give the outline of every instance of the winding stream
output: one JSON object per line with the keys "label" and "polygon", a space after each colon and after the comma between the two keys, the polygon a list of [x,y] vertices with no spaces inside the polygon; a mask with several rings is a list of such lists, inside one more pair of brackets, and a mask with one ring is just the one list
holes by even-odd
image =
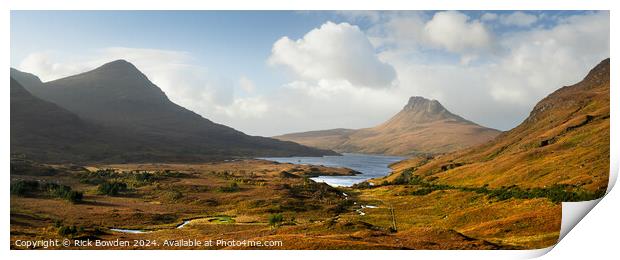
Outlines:
{"label": "winding stream", "polygon": [[[111,228],[108,230],[115,232],[125,233],[136,234],[150,233],[156,231],[163,230],[169,228],[164,228],[155,230],[151,230],[133,229],[112,228]],[[180,229],[191,223],[192,221],[196,220],[205,219],[209,220],[213,218],[197,218],[195,219],[185,220],[180,224],[176,226],[176,229]]]}

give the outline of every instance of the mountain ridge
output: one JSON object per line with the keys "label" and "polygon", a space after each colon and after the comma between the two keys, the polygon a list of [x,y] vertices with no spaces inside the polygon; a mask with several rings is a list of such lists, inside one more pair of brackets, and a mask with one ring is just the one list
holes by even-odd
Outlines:
{"label": "mountain ridge", "polygon": [[[117,60],[103,65],[90,71],[43,83],[35,75],[11,69],[12,76],[29,84],[22,86],[39,98],[57,105],[77,115],[82,119],[112,130],[122,136],[127,136],[141,143],[144,151],[161,152],[171,158],[183,157],[192,158],[197,157],[207,159],[212,158],[220,158],[286,156],[307,156],[338,155],[332,151],[307,147],[291,142],[256,136],[250,136],[227,126],[215,123],[190,110],[184,108],[169,100],[166,94],[132,64],[123,60]],[[146,157],[159,158],[145,153]]]}
{"label": "mountain ridge", "polygon": [[310,146],[333,150],[340,152],[352,152],[394,155],[409,155],[419,153],[444,153],[468,147],[488,141],[498,135],[500,131],[481,126],[448,111],[439,101],[427,99],[419,96],[411,96],[402,110],[385,122],[374,127],[358,129],[331,129],[287,134],[274,137],[283,140],[287,140]]}
{"label": "mountain ridge", "polygon": [[405,113],[411,112],[419,117],[414,119],[414,123],[419,123],[425,121],[429,121],[445,119],[450,119],[458,121],[466,121],[465,119],[448,111],[440,102],[434,99],[428,99],[421,96],[412,96],[404,107],[401,111]]}
{"label": "mountain ridge", "polygon": [[562,186],[566,189],[583,190],[590,192],[603,192],[607,186],[609,174],[610,136],[610,58],[602,61],[592,69],[588,73],[582,80],[573,85],[561,87],[538,102],[524,121],[514,128],[503,133],[490,142],[464,150],[431,158],[414,157],[392,165],[393,173],[384,180],[395,180],[408,170],[412,174],[440,184],[471,187],[503,188],[515,185],[522,188],[545,188]]}

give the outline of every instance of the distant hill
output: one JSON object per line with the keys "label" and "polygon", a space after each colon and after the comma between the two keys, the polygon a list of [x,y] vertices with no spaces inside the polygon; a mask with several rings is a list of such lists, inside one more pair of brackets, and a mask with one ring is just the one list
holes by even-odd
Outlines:
{"label": "distant hill", "polygon": [[536,104],[527,119],[514,129],[503,133],[494,140],[483,145],[430,159],[415,157],[392,165],[395,173],[385,178],[388,180],[398,178],[408,168],[413,174],[438,183],[458,186],[499,188],[515,185],[523,188],[544,187],[548,188],[557,185],[566,185],[572,189],[578,189],[594,192],[603,192],[607,186],[609,174],[610,150],[610,60],[606,59],[592,69],[582,81],[574,85],[560,88]]}
{"label": "distant hill", "polygon": [[[132,156],[122,156],[116,160],[138,161],[151,160],[205,160],[240,157],[267,156],[316,156],[338,154],[332,151],[311,148],[291,142],[256,136],[249,136],[234,129],[211,121],[170,101],[165,94],[131,63],[123,60],[116,60],[91,71],[49,82],[42,82],[34,75],[11,69],[11,76],[36,97],[55,104],[82,119],[104,128],[111,138],[122,138],[138,144],[140,148],[131,152]],[[33,119],[30,123],[35,124],[39,121]],[[112,144],[117,140],[107,140]]]}
{"label": "distant hill", "polygon": [[314,147],[334,150],[340,152],[351,152],[375,154],[402,155],[409,155],[419,153],[443,153],[457,150],[486,142],[498,135],[500,131],[480,126],[476,124],[450,112],[437,101],[417,96],[413,96],[400,112],[386,122],[375,127],[356,130],[348,129],[337,129],[288,134],[274,137],[283,140],[287,140]]}

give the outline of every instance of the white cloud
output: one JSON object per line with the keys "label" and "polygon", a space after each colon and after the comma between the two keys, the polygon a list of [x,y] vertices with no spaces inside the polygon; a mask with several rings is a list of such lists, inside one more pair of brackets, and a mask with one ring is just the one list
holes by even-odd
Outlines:
{"label": "white cloud", "polygon": [[256,88],[254,82],[244,76],[242,76],[239,80],[239,82],[238,83],[242,90],[243,90],[246,92],[250,93],[254,92]]}
{"label": "white cloud", "polygon": [[500,23],[507,25],[522,27],[530,26],[531,25],[535,23],[538,19],[537,15],[529,14],[519,11],[518,11],[505,15],[501,15],[499,19]]}
{"label": "white cloud", "polygon": [[49,51],[43,52],[31,53],[22,60],[18,67],[20,69],[24,71],[33,72],[43,81],[48,81],[71,75],[88,70],[92,66],[78,62],[70,62],[62,63],[54,61],[53,58],[55,56],[54,52]]}
{"label": "white cloud", "polygon": [[34,54],[22,62],[25,71],[33,72],[45,79],[86,71],[113,59],[124,58],[133,63],[168,94],[172,100],[216,122],[228,125],[250,134],[268,135],[342,127],[353,128],[369,127],[382,122],[399,111],[410,96],[417,95],[437,99],[451,111],[483,125],[507,130],[517,125],[528,115],[535,103],[560,87],[578,82],[590,68],[609,55],[609,12],[593,12],[564,16],[543,27],[531,26],[493,33],[489,28],[502,30],[501,17],[473,19],[461,12],[442,12],[431,14],[416,12],[348,14],[354,21],[364,14],[364,22],[373,22],[370,28],[363,30],[353,25],[328,23],[307,33],[300,39],[291,39],[284,37],[274,44],[269,63],[292,71],[292,79],[273,91],[265,92],[250,78],[242,77],[231,80],[214,75],[207,68],[197,65],[188,53],[169,51],[119,48],[101,50],[87,59],[59,60],[54,52]]}
{"label": "white cloud", "polygon": [[429,41],[437,46],[449,51],[459,53],[488,48],[491,44],[491,35],[487,30],[483,24],[476,20],[472,20],[465,14],[455,11],[447,11],[443,12],[437,12],[430,21],[427,22],[424,28]]}
{"label": "white cloud", "polygon": [[436,50],[460,56],[462,64],[468,64],[483,55],[492,52],[494,48],[494,35],[484,24],[477,20],[470,19],[467,15],[457,11],[436,12],[430,18],[423,12],[396,13],[388,18],[384,18],[385,22],[372,26],[367,32],[375,47],[392,51],[396,50],[408,52],[424,52],[430,50]]}
{"label": "white cloud", "polygon": [[262,118],[269,110],[269,105],[262,97],[258,96],[259,97],[248,97],[238,98],[233,101],[232,105],[223,107],[217,107],[217,109],[225,114],[229,117],[241,119],[256,118]]}
{"label": "white cloud", "polygon": [[311,30],[302,39],[294,40],[284,37],[275,42],[272,49],[272,54],[267,62],[273,65],[282,65],[288,68],[303,79],[316,81],[325,79],[334,80],[346,80],[354,85],[364,87],[389,87],[395,78],[394,69],[389,65],[379,60],[372,45],[364,33],[356,26],[345,23],[338,24],[327,22],[319,28]]}
{"label": "white cloud", "polygon": [[[163,90],[172,101],[198,113],[210,119],[223,123],[233,123],[232,117],[244,118],[257,117],[266,112],[268,108],[260,98],[248,96],[238,97],[234,90],[235,82],[231,80],[212,73],[206,67],[197,65],[188,53],[168,50],[114,47],[97,50],[86,57],[74,57],[52,52],[33,53],[27,56],[20,64],[18,69],[35,74],[44,81],[48,81],[91,70],[108,62],[119,59],[124,59],[132,63],[141,71],[155,84]],[[247,93],[251,93],[254,89],[253,82],[243,76],[237,84]],[[57,57],[72,57],[68,61]]]}
{"label": "white cloud", "polygon": [[[402,107],[409,96],[420,95],[438,100],[451,111],[483,125],[506,130],[516,126],[528,115],[535,103],[560,87],[578,82],[590,68],[609,55],[609,14],[605,12],[574,15],[547,29],[533,28],[496,35],[477,21],[459,12],[440,12],[431,17],[419,13],[395,14],[391,17],[383,14],[381,21],[373,25],[365,32],[372,41],[380,60],[392,66],[396,71],[397,78],[394,85],[388,89],[358,88],[347,80],[326,78],[309,80],[301,75],[283,87],[277,99],[270,97],[270,104],[284,109],[273,111],[263,119],[272,122],[269,118],[287,118],[285,122],[279,121],[265,132],[276,131],[280,133],[342,127],[369,127],[388,119]],[[438,59],[436,50],[446,51],[461,56],[456,63],[449,59]],[[431,38],[432,33],[452,34],[443,38]],[[482,34],[482,38],[457,42],[461,38],[471,37]],[[499,23],[499,16],[494,23]],[[480,62],[472,63],[477,58]]]}
{"label": "white cloud", "polygon": [[[472,64],[436,59],[436,53],[426,51],[427,45],[418,43],[414,49],[398,45],[383,52],[379,55],[397,70],[400,95],[420,95],[437,99],[454,112],[481,124],[502,129],[509,129],[515,126],[525,118],[536,102],[560,87],[573,84],[582,79],[591,68],[603,59],[609,57],[609,12],[593,12],[584,14],[577,14],[561,19],[559,23],[545,28],[533,28],[505,33],[491,38],[492,49],[482,49],[480,62]],[[412,42],[412,36],[393,30],[395,21],[402,25],[403,18],[399,15],[392,20],[376,26],[383,26],[384,38],[389,38],[391,42]],[[416,18],[417,22],[408,22],[410,26],[429,23]],[[461,54],[461,62],[468,55]],[[414,18],[420,16],[413,13]],[[408,30],[415,31],[415,27]]]}
{"label": "white cloud", "polygon": [[495,89],[500,88],[505,89],[499,93],[517,93],[517,89],[528,94],[523,97],[516,95],[505,95],[501,100],[510,101],[523,100],[530,104],[534,100],[538,100],[558,87],[572,84],[582,79],[590,68],[603,59],[609,57],[609,12],[600,12],[598,13],[572,16],[561,23],[548,29],[537,29],[516,33],[506,37],[501,44],[507,49],[507,53],[496,61],[497,65],[491,80],[497,82]]}

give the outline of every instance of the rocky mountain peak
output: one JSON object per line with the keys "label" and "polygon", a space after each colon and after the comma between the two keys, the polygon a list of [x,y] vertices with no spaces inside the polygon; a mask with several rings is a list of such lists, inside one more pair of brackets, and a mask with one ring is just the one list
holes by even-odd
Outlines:
{"label": "rocky mountain peak", "polygon": [[419,96],[412,96],[402,110],[420,113],[435,114],[439,114],[447,110],[436,100],[432,100]]}

